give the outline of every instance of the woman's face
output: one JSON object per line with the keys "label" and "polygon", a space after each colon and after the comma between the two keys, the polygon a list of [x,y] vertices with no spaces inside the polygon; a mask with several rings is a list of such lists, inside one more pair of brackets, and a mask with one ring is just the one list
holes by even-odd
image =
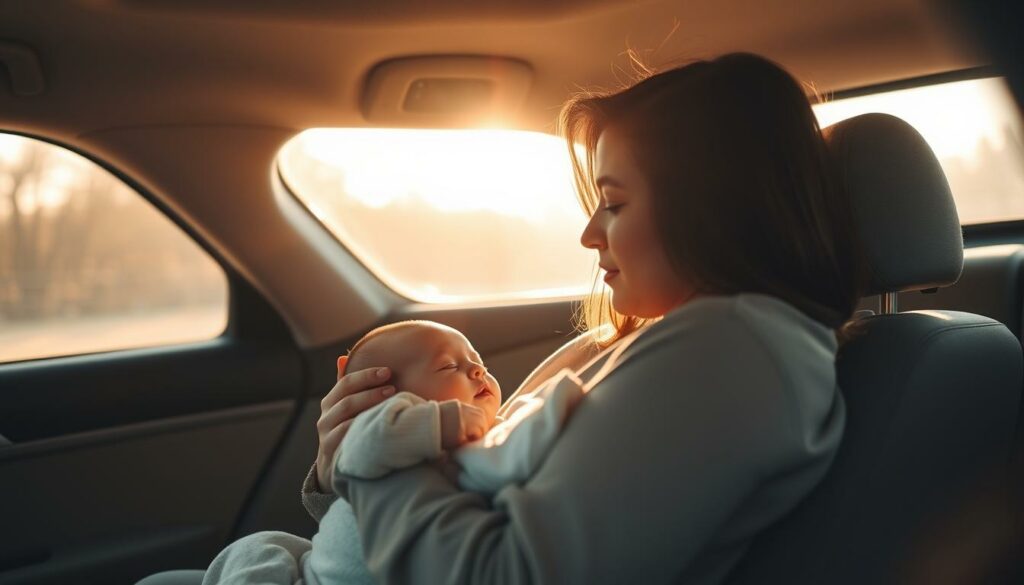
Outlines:
{"label": "woman's face", "polygon": [[692,297],[692,289],[679,278],[671,267],[653,221],[652,195],[647,182],[633,158],[629,142],[613,127],[602,132],[596,147],[595,174],[600,196],[600,204],[581,235],[582,246],[598,251],[600,267],[605,271],[604,280],[612,290],[612,304],[619,313],[644,318],[659,317]]}

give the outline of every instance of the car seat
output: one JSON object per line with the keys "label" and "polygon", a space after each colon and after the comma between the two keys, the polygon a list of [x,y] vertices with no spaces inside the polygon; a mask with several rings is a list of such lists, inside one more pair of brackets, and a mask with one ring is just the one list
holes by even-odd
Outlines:
{"label": "car seat", "polygon": [[[869,294],[881,294],[881,314],[860,318],[837,356],[838,383],[847,405],[847,425],[837,456],[822,482],[792,513],[757,537],[727,583],[835,584],[939,583],[944,574],[954,582],[982,582],[991,570],[992,552],[1015,538],[1015,513],[1009,484],[1022,384],[1021,344],[1002,323],[973,313],[931,310],[898,313],[895,292],[932,289],[956,283],[963,265],[961,228],[949,187],[938,161],[922,137],[909,124],[889,115],[868,114],[842,121],[824,131],[837,178],[851,202],[871,274]],[[985,517],[1004,524],[995,530],[969,518],[980,509]]]}

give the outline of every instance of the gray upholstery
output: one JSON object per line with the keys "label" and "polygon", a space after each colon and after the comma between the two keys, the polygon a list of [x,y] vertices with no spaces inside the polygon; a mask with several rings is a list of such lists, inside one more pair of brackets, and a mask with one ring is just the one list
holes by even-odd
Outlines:
{"label": "gray upholstery", "polygon": [[[996,556],[1013,541],[1015,518],[1008,485],[1021,397],[1023,358],[1019,341],[1002,323],[976,314],[948,311],[919,311],[862,318],[859,332],[843,346],[837,358],[838,381],[847,404],[847,429],[833,465],[819,487],[787,517],[757,538],[729,581],[730,585],[754,583],[819,584],[990,582]],[[871,114],[837,124],[825,134],[855,208],[875,276],[873,292],[919,290],[953,283],[962,266],[962,242],[948,187],[928,147],[911,127],[890,116]]]}
{"label": "gray upholstery", "polygon": [[[1009,501],[992,501],[999,496],[1012,450],[1021,389],[1022,354],[1016,338],[1001,324],[986,317],[956,312],[924,311],[867,318],[861,336],[844,346],[838,363],[839,383],[847,403],[847,430],[832,468],[821,484],[792,515],[757,540],[729,584],[763,583],[810,584],[871,584],[928,582],[911,578],[944,552],[928,537],[950,530],[955,518],[981,498],[1000,508],[1002,518],[1010,517]],[[973,535],[958,534],[964,543]]]}
{"label": "gray upholstery", "polygon": [[862,241],[872,272],[869,294],[927,289],[953,284],[960,277],[963,261],[963,245],[961,228],[948,183],[935,156],[920,134],[904,121],[886,114],[865,114],[836,124],[825,130],[841,186],[852,195],[851,201]]}

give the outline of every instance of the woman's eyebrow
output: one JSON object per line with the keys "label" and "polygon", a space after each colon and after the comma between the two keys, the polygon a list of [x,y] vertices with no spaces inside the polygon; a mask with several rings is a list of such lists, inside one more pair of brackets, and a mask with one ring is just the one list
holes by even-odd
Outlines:
{"label": "woman's eyebrow", "polygon": [[598,189],[605,187],[612,187],[621,189],[625,189],[625,187],[622,183],[611,177],[606,175],[599,176],[595,182]]}

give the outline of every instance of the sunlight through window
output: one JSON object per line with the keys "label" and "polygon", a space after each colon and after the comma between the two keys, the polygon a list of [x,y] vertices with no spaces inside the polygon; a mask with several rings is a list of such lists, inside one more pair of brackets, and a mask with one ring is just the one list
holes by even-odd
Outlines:
{"label": "sunlight through window", "polygon": [[1024,134],[1015,105],[1001,78],[987,78],[947,83],[856,97],[817,105],[814,108],[822,127],[856,115],[872,112],[888,113],[906,121],[917,129],[933,149],[947,176],[962,224],[971,224],[1024,218]]}
{"label": "sunlight through window", "polygon": [[499,130],[314,129],[304,132],[284,146],[279,158],[281,175],[291,190],[338,239],[389,286],[405,296],[419,301],[440,303],[522,299],[579,295],[589,290],[595,259],[593,253],[581,247],[578,240],[586,219],[575,198],[570,165],[563,140],[546,134]]}

